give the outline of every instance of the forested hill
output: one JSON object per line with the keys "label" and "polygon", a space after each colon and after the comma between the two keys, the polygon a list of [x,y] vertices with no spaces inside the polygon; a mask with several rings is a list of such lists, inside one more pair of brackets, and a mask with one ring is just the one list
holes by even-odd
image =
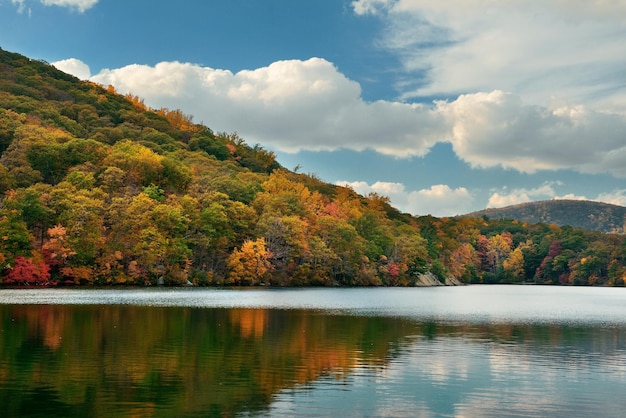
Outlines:
{"label": "forested hill", "polygon": [[310,174],[297,173],[280,166],[273,153],[258,145],[250,146],[235,133],[215,133],[179,110],[148,108],[138,96],[117,94],[114,88],[81,81],[42,62],[0,49],[0,282],[5,285],[120,284],[272,285],[277,286],[321,285],[344,286],[367,285],[408,286],[423,283],[426,273],[442,282],[451,277],[471,283],[515,283],[624,285],[626,253],[623,237],[567,227],[478,218],[455,219],[411,216],[393,209],[386,198],[376,195],[362,197],[350,189],[331,185]]}
{"label": "forested hill", "polygon": [[525,203],[501,208],[492,208],[470,213],[462,217],[481,217],[485,216],[492,219],[514,219],[525,222],[555,224],[561,226],[568,225],[585,229],[606,232],[625,233],[626,207],[591,201],[571,200],[547,200],[543,201]]}

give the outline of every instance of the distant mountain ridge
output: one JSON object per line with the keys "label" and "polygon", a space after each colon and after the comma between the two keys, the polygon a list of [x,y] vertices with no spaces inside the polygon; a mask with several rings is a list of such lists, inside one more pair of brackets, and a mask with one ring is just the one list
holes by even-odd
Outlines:
{"label": "distant mountain ridge", "polygon": [[491,208],[462,215],[459,217],[481,217],[485,216],[491,219],[514,219],[522,222],[556,224],[560,226],[568,225],[589,230],[614,233],[625,233],[626,207],[606,203],[583,200],[545,200],[525,203],[499,208]]}

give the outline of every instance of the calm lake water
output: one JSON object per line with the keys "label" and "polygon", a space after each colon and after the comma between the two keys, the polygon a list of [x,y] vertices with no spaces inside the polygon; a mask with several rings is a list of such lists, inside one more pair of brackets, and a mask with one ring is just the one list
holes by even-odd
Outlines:
{"label": "calm lake water", "polygon": [[8,417],[272,417],[276,416],[471,417],[624,417],[626,409],[626,289],[519,286],[468,286],[455,288],[277,289],[231,290],[203,289],[74,289],[0,290],[0,415]]}

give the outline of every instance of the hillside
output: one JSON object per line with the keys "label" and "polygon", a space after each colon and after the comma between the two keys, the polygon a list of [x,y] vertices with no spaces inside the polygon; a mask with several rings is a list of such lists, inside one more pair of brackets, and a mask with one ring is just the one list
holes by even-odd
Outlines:
{"label": "hillside", "polygon": [[457,280],[467,283],[519,283],[601,285],[623,285],[626,274],[626,237],[546,224],[528,224],[508,219],[412,217],[391,207],[387,198],[378,195],[360,196],[351,189],[327,184],[312,174],[297,173],[281,167],[274,154],[258,144],[251,146],[235,133],[215,133],[179,110],[148,108],[138,96],[117,94],[114,88],[81,81],[42,62],[0,49],[0,282],[4,285],[168,285],[377,286],[408,286]]}
{"label": "hillside", "polygon": [[525,203],[501,208],[491,208],[463,215],[463,217],[481,217],[485,216],[491,219],[513,219],[524,222],[554,224],[561,226],[565,225],[604,232],[625,233],[626,207],[591,201],[571,200],[548,200],[543,201]]}

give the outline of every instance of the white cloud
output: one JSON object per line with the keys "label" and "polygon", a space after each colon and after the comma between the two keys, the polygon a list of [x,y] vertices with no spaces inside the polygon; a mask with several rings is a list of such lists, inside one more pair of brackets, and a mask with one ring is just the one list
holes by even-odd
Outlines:
{"label": "white cloud", "polygon": [[[464,93],[498,90],[514,92],[535,103],[546,104],[553,97],[586,104],[594,103],[605,108],[626,110],[624,103],[623,69],[626,64],[626,3],[622,1],[590,0],[548,0],[537,2],[522,0],[495,1],[491,0],[359,0],[352,3],[355,14],[379,15],[387,27],[378,44],[396,54],[403,64],[407,79],[420,79],[421,83],[410,88],[403,83],[403,97],[435,96],[440,95],[448,97]],[[416,71],[426,77],[415,77]]]}
{"label": "white cloud", "polygon": [[97,4],[98,0],[40,0],[42,4],[48,6],[55,5],[53,6],[66,7],[71,9],[75,9],[81,13],[82,13],[91,8],[96,4]]}
{"label": "white cloud", "polygon": [[601,202],[609,203],[615,205],[626,206],[626,189],[619,189],[611,192],[599,194],[594,200]]}
{"label": "white cloud", "polygon": [[499,208],[539,200],[561,200],[565,199],[570,200],[588,200],[585,196],[581,196],[572,194],[558,195],[555,189],[556,186],[562,186],[563,184],[559,182],[546,182],[540,186],[533,188],[517,188],[509,191],[507,188],[492,193],[486,206],[488,208]]}
{"label": "white cloud", "polygon": [[24,0],[11,0],[11,3],[17,6],[18,8],[18,12],[22,14],[25,8]]}
{"label": "white cloud", "polygon": [[512,193],[506,195],[502,195],[497,192],[491,195],[487,204],[487,208],[498,208],[529,202],[532,200],[528,195],[522,192],[518,194]]}
{"label": "white cloud", "polygon": [[131,92],[144,98],[147,105],[155,107],[179,108],[191,114],[216,131],[236,131],[250,143],[258,143],[288,152],[303,150],[334,150],[343,148],[357,150],[373,149],[381,153],[399,156],[424,155],[445,133],[445,120],[434,106],[383,101],[368,103],[362,100],[360,85],[339,73],[332,63],[320,58],[312,58],[306,61],[294,60],[276,62],[266,67],[234,73],[229,71],[209,68],[187,63],[163,62],[155,66],[131,65],[118,69],[104,70],[90,79],[105,85],[112,84],[122,93]]}
{"label": "white cloud", "polygon": [[532,189],[520,188],[509,191],[505,188],[498,192],[493,193],[489,198],[487,205],[488,208],[498,208],[529,202],[535,200],[546,200],[556,198],[556,192],[552,183],[546,183],[538,187]]}
{"label": "white cloud", "polygon": [[[98,3],[98,0],[39,0],[41,4],[48,6],[53,6],[66,7],[70,9],[74,9],[81,13],[82,13],[91,8]],[[16,5],[18,8],[18,13],[23,13],[26,9],[26,0],[11,0],[12,4]],[[32,10],[28,7],[29,16]]]}
{"label": "white cloud", "polygon": [[[519,95],[496,90],[489,93],[464,94],[453,101],[441,101],[428,105],[386,101],[364,102],[359,84],[345,77],[328,61],[316,57],[305,61],[295,60],[276,62],[266,67],[234,73],[187,63],[162,62],[154,66],[136,65],[102,71],[90,79],[105,85],[112,84],[122,93],[130,92],[144,98],[147,104],[153,107],[179,108],[216,131],[237,132],[249,142],[286,152],[347,149],[359,151],[371,149],[383,154],[399,157],[422,156],[437,142],[450,142],[456,154],[473,167],[482,168],[497,166],[529,173],[544,170],[568,169],[585,173],[609,173],[615,176],[626,177],[626,144],[623,139],[626,131],[626,116],[596,111],[581,105],[569,105],[559,100],[545,106],[525,104]],[[62,62],[63,69],[80,77],[85,75],[88,67],[77,60]]]}
{"label": "white cloud", "polygon": [[465,213],[471,206],[473,200],[468,190],[463,187],[452,189],[446,185],[434,185],[429,189],[423,189],[415,192],[411,192],[409,196],[409,204],[417,214],[431,214],[435,216],[453,216]]}
{"label": "white cloud", "polygon": [[25,0],[11,0],[12,4],[17,6],[17,12],[20,14],[24,13],[26,10],[30,18],[32,14],[32,11],[30,7],[26,8]]}
{"label": "white cloud", "polygon": [[626,206],[626,189],[617,189],[610,192],[602,193],[593,198],[581,195],[571,193],[565,194],[558,194],[555,190],[555,186],[562,186],[562,184],[557,182],[548,182],[536,188],[518,188],[510,190],[504,188],[499,191],[492,192],[486,208],[498,208],[523,203],[540,200],[590,200],[622,206]]}
{"label": "white cloud", "polygon": [[50,63],[55,67],[60,70],[69,74],[73,75],[82,80],[87,80],[91,75],[89,66],[84,63],[80,60],[73,58],[69,58],[71,59],[67,59]]}
{"label": "white cloud", "polygon": [[401,183],[387,182],[377,182],[371,185],[365,182],[354,182],[340,181],[335,184],[350,187],[358,193],[365,195],[373,192],[378,194],[389,197],[391,204],[400,210],[415,215],[431,215],[439,217],[448,216],[453,216],[465,213],[469,210],[473,202],[473,199],[468,190],[463,187],[453,189],[446,185],[433,185],[428,189],[424,189],[412,191],[406,190],[405,186]]}
{"label": "white cloud", "polygon": [[586,197],[587,196],[572,194],[574,193],[571,193],[567,194],[554,197],[555,200],[591,200]]}
{"label": "white cloud", "polygon": [[366,15],[373,14],[371,15],[379,14],[383,10],[389,8],[393,1],[387,0],[356,0],[351,3],[354,10],[357,15]]}
{"label": "white cloud", "polygon": [[457,155],[475,167],[490,167],[499,166],[531,173],[540,170],[570,169],[586,173],[609,173],[622,177],[626,176],[626,167],[623,163],[626,157],[626,144],[623,139],[626,128],[626,119],[623,115],[596,112],[581,106],[536,106],[524,104],[519,96],[499,91],[460,96],[456,101],[439,103],[439,109],[447,118],[451,126],[450,140]]}

